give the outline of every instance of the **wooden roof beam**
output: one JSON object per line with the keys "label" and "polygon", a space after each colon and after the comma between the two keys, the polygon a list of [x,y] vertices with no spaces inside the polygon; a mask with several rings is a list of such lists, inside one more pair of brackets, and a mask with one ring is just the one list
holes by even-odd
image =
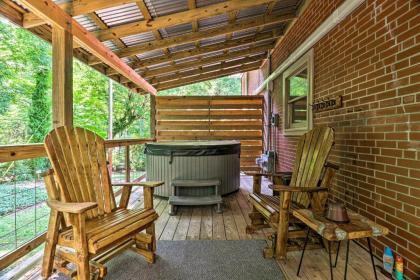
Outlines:
{"label": "wooden roof beam", "polygon": [[260,62],[254,62],[256,63],[249,64],[228,69],[216,72],[201,74],[192,77],[190,76],[184,77],[177,80],[159,84],[155,84],[155,87],[159,90],[164,90],[195,83],[214,79],[223,77],[235,74],[254,70],[260,68]]}
{"label": "wooden roof beam", "polygon": [[99,31],[96,34],[99,40],[104,41],[115,38],[119,38],[165,28],[176,25],[188,23],[204,18],[208,18],[230,12],[268,3],[274,0],[255,0],[251,1],[235,0],[230,0],[224,2],[211,5],[164,16],[151,20],[147,20],[139,21],[114,27],[107,30]]}
{"label": "wooden roof beam", "polygon": [[[137,63],[129,64],[134,69],[138,69],[154,65],[168,62],[189,57],[194,57],[199,56],[204,54],[228,49],[239,46],[243,46],[267,40],[267,44],[269,44],[277,38],[282,36],[282,33],[271,32],[260,34],[254,37],[247,37],[233,40],[212,45],[184,51],[174,53],[167,56],[162,56],[146,59],[144,59]],[[114,75],[118,73],[111,68],[107,74],[108,75]],[[269,41],[269,39],[273,39]]]}
{"label": "wooden roof beam", "polygon": [[274,47],[274,44],[264,45],[259,47],[251,48],[239,51],[224,54],[212,57],[203,58],[196,60],[188,62],[172,65],[167,66],[151,70],[147,70],[141,74],[145,77],[153,77],[159,75],[163,73],[167,73],[174,72],[191,68],[195,68],[214,63],[222,62],[223,61],[236,59],[242,57],[260,53],[264,52],[263,56],[266,57],[265,52]]}
{"label": "wooden roof beam", "polygon": [[[131,3],[138,1],[139,0],[78,0],[71,3],[58,4],[58,6],[68,13],[68,14],[72,16],[76,16],[80,15],[87,14],[103,9],[120,5]],[[25,28],[30,28],[38,26],[46,23],[46,21],[34,13],[30,12],[25,14],[24,13],[23,26]]]}
{"label": "wooden roof beam", "polygon": [[[198,69],[192,69],[188,71],[185,71],[181,73],[177,72],[170,75],[166,75],[171,72],[163,72],[158,73],[158,76],[152,76],[150,73],[148,76],[144,75],[144,77],[148,79],[152,84],[158,82],[165,82],[178,79],[187,76],[191,76],[210,72],[219,71],[228,68],[237,67],[238,65],[242,65],[264,60],[266,58],[266,54],[258,54],[260,55],[250,56],[246,57],[234,60],[235,61],[225,62],[223,61],[219,64],[206,67],[203,65],[197,65],[196,68]],[[122,83],[128,83],[128,80],[123,80]]]}
{"label": "wooden roof beam", "polygon": [[[276,24],[278,23],[291,21],[295,17],[293,13],[288,15],[274,16],[264,16],[234,23],[229,25],[208,30],[174,37],[170,37],[159,41],[154,41],[135,46],[128,47],[115,53],[120,57],[127,57],[139,54],[179,45],[198,41],[204,39],[252,28],[260,26]],[[92,64],[101,63],[98,59],[92,58],[88,64]]]}
{"label": "wooden roof beam", "polygon": [[76,42],[90,52],[102,60],[106,64],[115,69],[119,73],[147,92],[152,94],[156,94],[156,89],[146,81],[100,42],[89,32],[70,16],[51,0],[45,0],[41,1],[37,0],[20,0],[20,2],[39,17],[50,23],[51,25],[60,27],[72,34]]}
{"label": "wooden roof beam", "polygon": [[264,55],[258,55],[256,56],[243,58],[229,62],[222,62],[216,65],[204,67],[203,66],[193,70],[187,71],[169,76],[154,77],[150,77],[151,79],[151,83],[154,84],[159,83],[166,82],[179,79],[188,76],[193,76],[206,73],[217,72],[231,68],[233,68],[248,64],[260,62],[267,57]]}

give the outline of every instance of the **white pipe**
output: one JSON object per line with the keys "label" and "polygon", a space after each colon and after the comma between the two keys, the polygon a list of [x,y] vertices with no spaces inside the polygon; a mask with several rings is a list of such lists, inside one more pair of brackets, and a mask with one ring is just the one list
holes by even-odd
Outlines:
{"label": "white pipe", "polygon": [[307,52],[311,48],[325,35],[330,31],[344,19],[354,10],[361,4],[366,0],[346,0],[303,42],[292,54],[288,56],[286,60],[260,85],[253,93],[255,95],[259,93],[265,89],[270,81],[272,81],[276,78],[294,62]]}

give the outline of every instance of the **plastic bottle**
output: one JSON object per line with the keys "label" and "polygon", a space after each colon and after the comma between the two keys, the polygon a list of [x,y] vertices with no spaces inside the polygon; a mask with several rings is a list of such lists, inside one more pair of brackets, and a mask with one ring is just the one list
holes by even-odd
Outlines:
{"label": "plastic bottle", "polygon": [[403,280],[403,258],[399,255],[397,255],[395,261],[395,276],[397,280]]}
{"label": "plastic bottle", "polygon": [[383,257],[383,262],[384,270],[391,274],[392,276],[394,265],[394,259],[392,249],[389,247],[385,247]]}

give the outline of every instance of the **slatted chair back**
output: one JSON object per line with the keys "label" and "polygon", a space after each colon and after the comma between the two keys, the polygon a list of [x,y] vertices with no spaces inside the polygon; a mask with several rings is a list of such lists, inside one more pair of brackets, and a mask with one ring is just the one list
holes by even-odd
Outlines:
{"label": "slatted chair back", "polygon": [[[303,135],[299,141],[297,146],[296,159],[294,164],[293,173],[290,184],[290,186],[301,187],[307,187],[308,188],[317,186],[322,176],[329,153],[334,143],[334,132],[332,128],[328,127],[317,127]],[[306,193],[294,193],[292,196],[292,201],[296,204],[306,208],[309,207],[310,201],[310,196]]]}
{"label": "slatted chair back", "polygon": [[104,140],[99,136],[88,130],[75,127],[64,126],[53,129],[46,137],[44,144],[55,175],[58,186],[60,200],[64,202],[96,202],[98,207],[88,212],[87,217],[92,218],[109,213],[116,207],[115,198],[112,189],[106,161],[105,144]]}

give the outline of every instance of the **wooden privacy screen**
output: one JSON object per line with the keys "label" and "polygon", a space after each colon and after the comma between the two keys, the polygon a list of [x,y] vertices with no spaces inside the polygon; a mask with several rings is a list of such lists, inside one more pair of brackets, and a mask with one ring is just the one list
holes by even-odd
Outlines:
{"label": "wooden privacy screen", "polygon": [[259,170],[254,160],[261,154],[263,145],[263,127],[262,123],[263,115],[263,98],[259,96],[187,96],[179,97],[157,96],[155,102],[155,131],[157,141],[205,140],[237,140],[241,142],[241,171]]}

